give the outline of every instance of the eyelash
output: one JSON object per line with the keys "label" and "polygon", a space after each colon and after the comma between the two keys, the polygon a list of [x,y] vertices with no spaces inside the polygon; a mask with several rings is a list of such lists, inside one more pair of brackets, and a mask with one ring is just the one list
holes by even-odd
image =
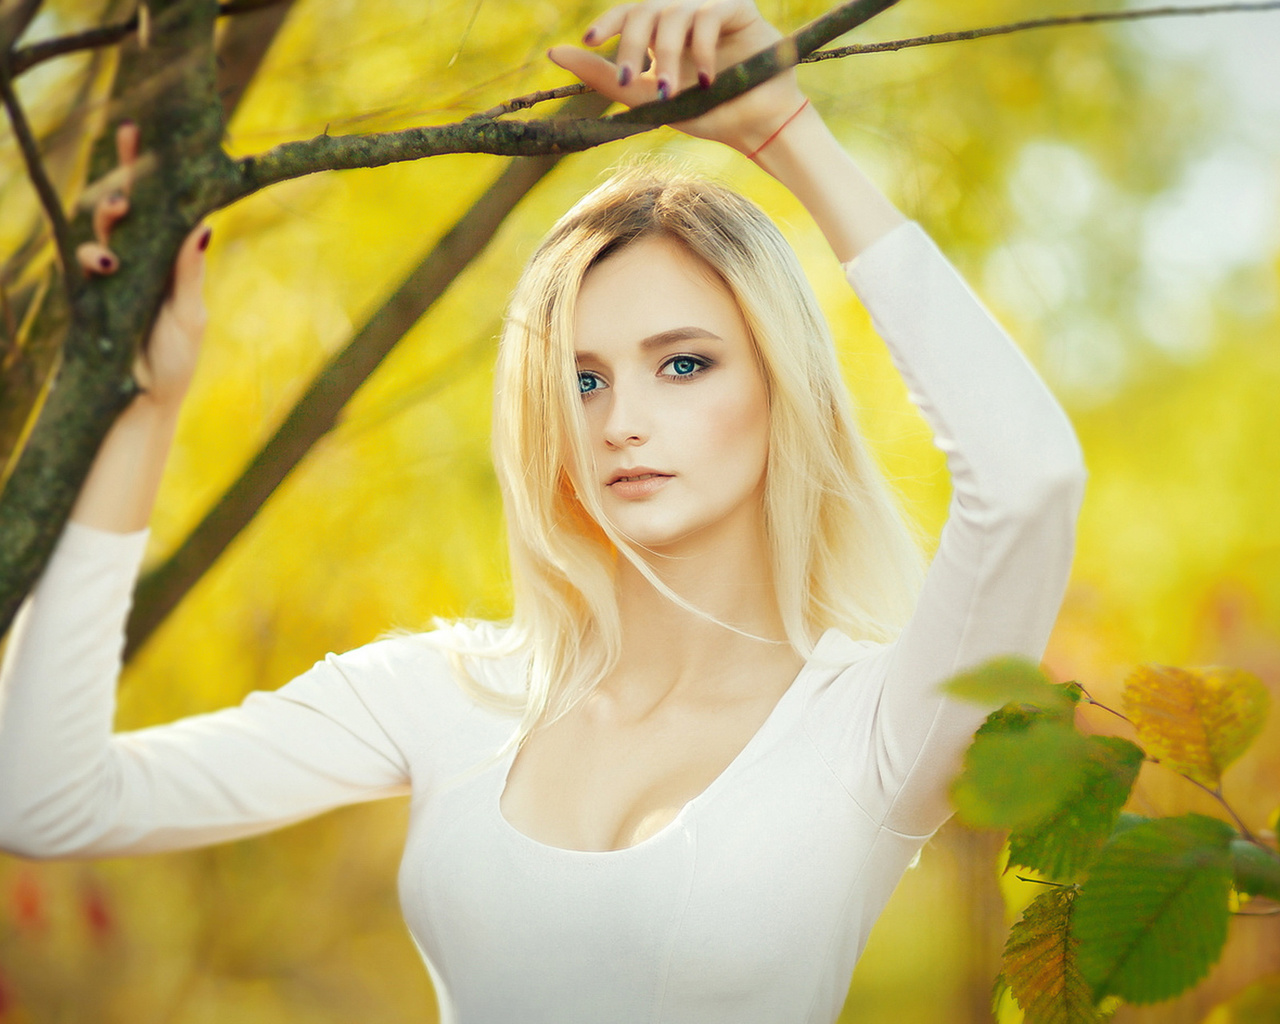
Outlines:
{"label": "eyelash", "polygon": [[[685,361],[693,364],[693,369],[684,374],[663,372],[659,375],[673,381],[684,382],[699,376],[713,365],[713,361],[704,357],[688,354],[677,354],[664,361],[660,367],[660,371],[666,371],[678,362]],[[602,385],[607,387],[601,376],[593,371],[583,370],[578,372],[579,394],[585,398],[601,389]],[[582,385],[589,381],[595,381],[594,386],[586,388]]]}

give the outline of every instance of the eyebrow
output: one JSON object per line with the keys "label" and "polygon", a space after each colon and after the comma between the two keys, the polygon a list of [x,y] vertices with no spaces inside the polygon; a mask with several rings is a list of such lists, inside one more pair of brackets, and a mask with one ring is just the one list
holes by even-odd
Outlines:
{"label": "eyebrow", "polygon": [[[704,328],[690,325],[669,329],[649,336],[640,340],[639,345],[643,350],[648,351],[661,348],[677,342],[694,339],[712,340],[717,341],[724,340],[719,336]],[[596,358],[595,354],[589,351],[576,351],[575,356],[579,360]]]}

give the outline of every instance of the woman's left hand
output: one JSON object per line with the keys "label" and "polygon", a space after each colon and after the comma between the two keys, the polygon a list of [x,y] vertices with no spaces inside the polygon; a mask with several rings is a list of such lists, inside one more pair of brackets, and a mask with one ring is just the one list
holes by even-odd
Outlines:
{"label": "woman's left hand", "polygon": [[[671,96],[693,86],[709,87],[719,70],[738,63],[783,38],[749,0],[645,0],[613,7],[595,20],[584,36],[584,43],[596,47],[616,35],[620,38],[615,62],[575,46],[558,46],[549,51],[550,58],[600,94],[632,106]],[[673,125],[686,133],[726,144],[746,154],[752,153],[795,113],[805,101],[791,69],[697,118]],[[652,55],[652,66],[642,73],[646,51]]]}

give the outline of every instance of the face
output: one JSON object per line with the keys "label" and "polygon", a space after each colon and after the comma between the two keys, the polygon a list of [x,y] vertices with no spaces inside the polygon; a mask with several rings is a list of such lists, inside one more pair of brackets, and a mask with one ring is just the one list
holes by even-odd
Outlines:
{"label": "face", "polygon": [[708,266],[670,238],[655,236],[638,240],[597,265],[586,275],[578,298],[575,349],[594,480],[574,482],[577,489],[594,488],[609,522],[637,545],[668,554],[689,554],[698,546],[760,537],[763,485],[768,448],[769,413],[766,387],[741,312],[729,291]]}

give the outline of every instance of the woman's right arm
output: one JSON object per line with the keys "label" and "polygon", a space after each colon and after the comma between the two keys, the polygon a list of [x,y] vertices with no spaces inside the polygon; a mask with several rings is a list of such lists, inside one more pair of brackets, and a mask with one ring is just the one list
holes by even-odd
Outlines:
{"label": "woman's right arm", "polygon": [[406,671],[403,645],[381,644],[325,661],[280,691],[252,695],[242,706],[135,733],[112,735],[125,622],[150,514],[183,399],[191,379],[206,315],[200,295],[207,230],[200,228],[183,244],[175,268],[173,290],[163,306],[136,374],[143,390],[117,421],[103,443],[54,555],[12,628],[0,677],[0,848],[22,855],[47,858],[148,852],[216,842],[270,829],[345,803],[404,792],[409,772],[407,758],[386,724],[410,716],[395,707]]}

